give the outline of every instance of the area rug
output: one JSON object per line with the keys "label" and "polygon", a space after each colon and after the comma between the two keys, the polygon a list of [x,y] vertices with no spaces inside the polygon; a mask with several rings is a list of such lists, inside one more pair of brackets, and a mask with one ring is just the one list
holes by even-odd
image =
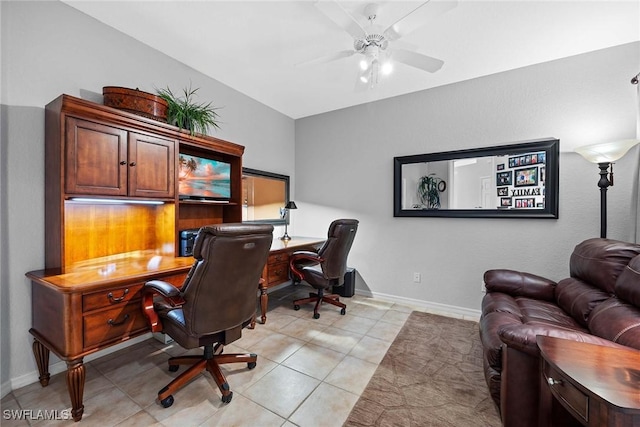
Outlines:
{"label": "area rug", "polygon": [[500,426],[501,422],[495,405],[490,397],[483,375],[481,346],[476,322],[461,320],[420,312],[413,312],[397,336],[344,424],[347,427],[377,426],[381,427],[468,426]]}

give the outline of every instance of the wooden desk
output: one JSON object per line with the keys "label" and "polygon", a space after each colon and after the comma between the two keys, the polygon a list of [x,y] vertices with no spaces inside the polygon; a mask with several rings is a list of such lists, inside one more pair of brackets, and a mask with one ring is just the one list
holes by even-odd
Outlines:
{"label": "wooden desk", "polygon": [[[146,250],[105,257],[75,264],[62,273],[60,269],[53,269],[33,271],[25,275],[31,280],[32,292],[32,327],[29,332],[34,336],[33,350],[39,372],[39,379],[42,386],[47,386],[49,381],[49,356],[51,351],[67,363],[67,382],[72,405],[72,416],[77,422],[82,418],[85,371],[83,360],[85,356],[148,332],[148,322],[141,309],[141,289],[147,281],[157,279],[181,286],[194,261],[192,257],[159,256]],[[264,281],[260,288],[261,321],[265,324],[268,301],[267,289],[289,280],[289,254],[297,250],[318,248],[324,239],[296,237],[287,242],[274,239],[268,261],[263,270]]]}
{"label": "wooden desk", "polygon": [[261,320],[262,324],[266,324],[266,314],[268,303],[268,296],[267,292],[269,288],[276,286],[290,280],[289,273],[289,257],[291,253],[300,250],[316,250],[324,243],[325,239],[320,238],[298,237],[293,236],[290,241],[284,241],[274,237],[267,263],[263,271],[262,277],[264,281],[260,288],[260,296]]}
{"label": "wooden desk", "polygon": [[537,343],[541,353],[540,416],[540,426],[567,426],[571,425],[631,427],[640,425],[640,351],[632,349],[608,347],[543,336],[537,336]]}
{"label": "wooden desk", "polygon": [[116,256],[110,256],[74,265],[62,274],[60,269],[39,270],[27,273],[32,285],[32,327],[29,332],[34,336],[33,350],[39,372],[39,379],[42,386],[48,385],[50,376],[48,368],[50,350],[67,363],[67,382],[72,405],[72,417],[78,422],[82,417],[84,407],[82,401],[85,378],[83,358],[87,355],[145,333],[149,331],[148,322],[141,309],[141,289],[146,281],[158,279],[180,286],[193,263],[192,257],[173,258],[142,252],[135,252]]}

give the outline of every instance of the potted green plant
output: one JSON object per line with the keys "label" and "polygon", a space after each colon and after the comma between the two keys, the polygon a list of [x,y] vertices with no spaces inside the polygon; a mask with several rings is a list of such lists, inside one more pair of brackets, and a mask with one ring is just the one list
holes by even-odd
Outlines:
{"label": "potted green plant", "polygon": [[167,122],[180,128],[189,130],[192,136],[196,133],[206,134],[210,127],[219,129],[217,108],[211,106],[211,102],[206,104],[202,103],[196,103],[193,99],[198,89],[192,89],[191,85],[187,88],[183,89],[183,96],[176,96],[169,88],[157,90],[158,96],[165,100],[168,104],[167,113]]}
{"label": "potted green plant", "polygon": [[417,194],[423,206],[424,206],[428,209],[437,209],[441,207],[440,198],[440,188],[442,179],[433,174],[428,174],[430,175],[423,176],[418,180],[417,189]]}

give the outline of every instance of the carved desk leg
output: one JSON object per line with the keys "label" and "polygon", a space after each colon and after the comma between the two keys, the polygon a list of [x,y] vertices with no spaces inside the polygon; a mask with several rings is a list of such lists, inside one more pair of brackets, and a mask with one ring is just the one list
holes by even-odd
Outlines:
{"label": "carved desk leg", "polygon": [[266,324],[266,318],[267,320],[266,314],[268,303],[267,287],[264,283],[259,285],[260,291],[260,295],[261,317],[261,322],[262,324]]}
{"label": "carved desk leg", "polygon": [[50,350],[35,338],[32,346],[33,352],[35,357],[39,372],[39,380],[42,387],[46,387],[48,385],[50,378],[50,374],[48,370]]}
{"label": "carved desk leg", "polygon": [[67,384],[72,406],[72,416],[75,421],[80,421],[82,417],[84,409],[83,400],[83,395],[85,380],[85,369],[82,358],[67,362]]}

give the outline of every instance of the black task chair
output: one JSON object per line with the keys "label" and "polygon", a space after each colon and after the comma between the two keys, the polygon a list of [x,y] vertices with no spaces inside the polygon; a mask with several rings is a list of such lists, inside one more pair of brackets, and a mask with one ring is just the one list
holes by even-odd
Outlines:
{"label": "black task chair", "polygon": [[310,285],[317,290],[317,293],[309,293],[309,298],[301,299],[294,301],[294,309],[299,310],[301,304],[315,302],[314,313],[313,317],[317,320],[320,316],[318,309],[320,303],[325,302],[340,307],[342,315],[346,314],[346,305],[339,301],[339,295],[333,294],[325,295],[324,291],[334,286],[340,286],[344,284],[344,277],[347,266],[347,257],[355,237],[359,222],[354,219],[340,219],[332,222],[329,228],[327,240],[317,253],[309,251],[296,251],[290,257],[290,270],[294,282],[306,281]]}
{"label": "black task chair", "polygon": [[250,370],[256,366],[257,354],[222,354],[223,346],[241,338],[241,330],[255,320],[257,290],[263,268],[266,262],[272,241],[273,225],[220,224],[202,227],[197,234],[193,249],[195,261],[180,290],[169,283],[157,280],[147,282],[143,289],[143,308],[151,324],[152,332],[160,331],[169,335],[181,346],[187,349],[204,347],[203,356],[186,356],[169,358],[169,371],[177,371],[180,365],[192,365],[158,393],[158,399],[165,408],[171,406],[174,401],[173,394],[205,369],[210,372],[222,394],[222,401],[229,404],[233,395],[219,365],[227,363],[244,362]]}

